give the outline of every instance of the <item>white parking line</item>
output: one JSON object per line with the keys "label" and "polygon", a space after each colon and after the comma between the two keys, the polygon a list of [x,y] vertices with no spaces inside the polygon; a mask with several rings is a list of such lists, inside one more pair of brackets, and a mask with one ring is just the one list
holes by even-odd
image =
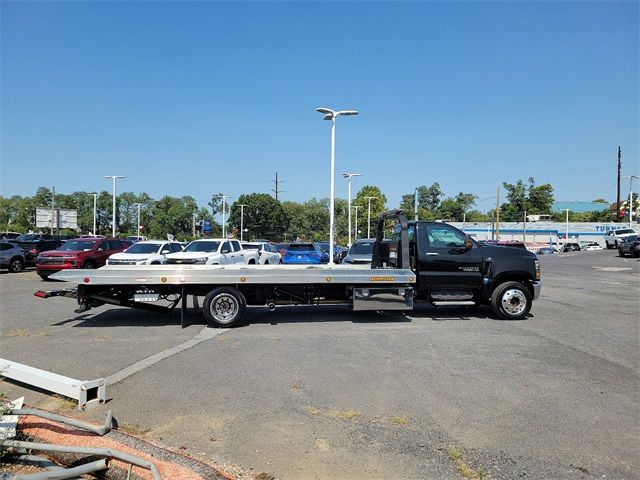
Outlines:
{"label": "white parking line", "polygon": [[183,343],[150,356],[131,365],[109,376],[105,379],[106,385],[113,385],[132,375],[169,357],[193,347],[198,344],[228,331],[230,329],[216,329],[204,327],[194,338]]}

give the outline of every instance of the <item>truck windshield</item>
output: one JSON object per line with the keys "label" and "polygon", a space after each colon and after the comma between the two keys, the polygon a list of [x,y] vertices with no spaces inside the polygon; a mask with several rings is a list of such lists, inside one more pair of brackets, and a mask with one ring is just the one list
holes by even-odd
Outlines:
{"label": "truck windshield", "polygon": [[349,252],[349,253],[354,254],[372,254],[373,250],[373,246],[374,242],[358,242],[353,244]]}
{"label": "truck windshield", "polygon": [[183,252],[215,252],[219,249],[220,242],[214,241],[195,241],[186,246]]}
{"label": "truck windshield", "polygon": [[90,241],[76,240],[74,241],[69,241],[65,242],[62,246],[57,249],[63,251],[89,251],[93,249],[96,242]]}
{"label": "truck windshield", "polygon": [[616,230],[615,233],[617,235],[628,234],[632,234],[636,232],[632,229],[624,229],[622,230]]}
{"label": "truck windshield", "polygon": [[39,239],[41,235],[31,234],[26,234],[18,236],[15,240],[21,242],[34,241]]}
{"label": "truck windshield", "polygon": [[146,243],[142,244],[140,243],[136,243],[127,249],[124,253],[143,254],[147,254],[156,253],[160,248],[162,244],[160,243]]}

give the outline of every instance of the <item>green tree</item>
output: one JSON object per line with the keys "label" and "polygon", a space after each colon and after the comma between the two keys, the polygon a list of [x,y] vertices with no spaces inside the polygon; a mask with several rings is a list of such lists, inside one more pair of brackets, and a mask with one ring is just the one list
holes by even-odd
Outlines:
{"label": "green tree", "polygon": [[549,184],[544,184],[536,187],[534,178],[530,176],[528,187],[522,180],[518,180],[515,184],[503,183],[503,186],[507,192],[507,201],[501,205],[500,215],[500,219],[504,221],[522,221],[525,211],[529,214],[550,214],[552,205],[554,201],[553,192],[553,187]]}
{"label": "green tree", "polygon": [[422,185],[416,188],[416,191],[402,196],[400,208],[410,215],[415,211],[415,197],[417,192],[418,206],[418,212],[419,218],[425,220],[430,219],[434,219],[436,215],[436,211],[440,204],[441,199],[444,195],[438,182],[434,182],[431,186]]}
{"label": "green tree", "polygon": [[169,233],[177,238],[184,238],[192,236],[193,217],[197,209],[197,205],[194,199],[189,196],[184,196],[180,198],[165,196],[154,204],[152,212],[153,218],[150,228],[150,235],[155,238],[162,239],[166,238]]}
{"label": "green tree", "polygon": [[[359,227],[361,231],[358,237],[363,237],[369,232],[370,235],[374,235],[376,230],[378,219],[385,210],[387,201],[386,197],[378,187],[369,185],[365,185],[356,195],[354,200],[352,201],[352,205],[356,205],[361,207],[358,212],[359,220]],[[371,208],[370,217],[370,228],[367,224],[369,217],[369,201],[366,197],[372,197],[370,204]]]}
{"label": "green tree", "polygon": [[270,195],[262,193],[254,193],[246,195],[241,195],[231,206],[229,219],[228,223],[231,230],[235,232],[238,237],[240,236],[241,216],[241,204],[245,205],[244,209],[243,226],[245,230],[244,238],[250,238],[254,239],[258,238],[273,239],[280,238],[287,227],[287,219],[281,204]]}

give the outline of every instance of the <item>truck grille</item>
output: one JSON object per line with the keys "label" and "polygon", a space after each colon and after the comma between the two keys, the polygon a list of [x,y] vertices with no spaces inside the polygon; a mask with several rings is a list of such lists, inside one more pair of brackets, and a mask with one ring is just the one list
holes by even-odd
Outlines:
{"label": "truck grille", "polygon": [[196,259],[168,259],[168,264],[194,264],[196,263]]}
{"label": "truck grille", "polygon": [[60,265],[64,264],[64,258],[62,257],[41,257],[38,259],[38,263],[42,265]]}
{"label": "truck grille", "polygon": [[111,265],[135,265],[137,261],[133,260],[129,260],[113,259],[109,259],[108,263]]}

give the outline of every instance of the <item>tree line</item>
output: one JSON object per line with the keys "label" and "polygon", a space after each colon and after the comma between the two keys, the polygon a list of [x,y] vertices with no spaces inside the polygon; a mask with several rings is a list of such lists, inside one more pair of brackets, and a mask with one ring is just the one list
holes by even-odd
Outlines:
{"label": "tree line", "polygon": [[[311,199],[304,202],[280,201],[265,193],[242,194],[233,203],[225,205],[227,231],[239,237],[241,224],[244,230],[241,235],[246,239],[262,238],[275,241],[292,241],[298,239],[308,241],[326,240],[329,236],[329,199]],[[221,236],[222,228],[218,221],[222,212],[222,197],[214,194],[206,206],[199,206],[192,196],[175,197],[165,196],[157,200],[144,193],[125,192],[117,195],[116,225],[117,235],[136,235],[139,209],[141,234],[151,238],[166,238],[167,233],[186,240],[193,238],[195,227],[207,222],[212,226],[211,236]],[[54,193],[48,187],[40,187],[33,196],[0,196],[0,231],[38,231],[35,225],[35,208],[50,208],[54,198],[55,208],[77,210],[78,233],[87,234],[93,231],[94,194],[82,191],[69,194]],[[473,208],[479,198],[475,194],[462,192],[446,198],[438,182],[428,185],[423,185],[404,195],[399,206],[412,218],[416,199],[419,219],[476,222],[493,221],[496,216],[495,208],[484,213]],[[524,214],[552,214],[554,220],[565,221],[565,212],[550,212],[554,199],[551,184],[535,185],[534,178],[529,178],[527,183],[519,179],[515,184],[503,183],[506,199],[500,206],[500,221],[522,221]],[[352,200],[352,224],[355,229],[357,220],[358,237],[374,236],[378,216],[388,208],[386,195],[376,186],[366,185],[357,192]],[[96,195],[96,234],[111,235],[112,197],[110,192],[102,191]],[[335,228],[338,243],[346,244],[348,235],[348,201],[337,198],[335,202]],[[614,221],[615,214],[608,212],[570,213],[570,221]]]}

